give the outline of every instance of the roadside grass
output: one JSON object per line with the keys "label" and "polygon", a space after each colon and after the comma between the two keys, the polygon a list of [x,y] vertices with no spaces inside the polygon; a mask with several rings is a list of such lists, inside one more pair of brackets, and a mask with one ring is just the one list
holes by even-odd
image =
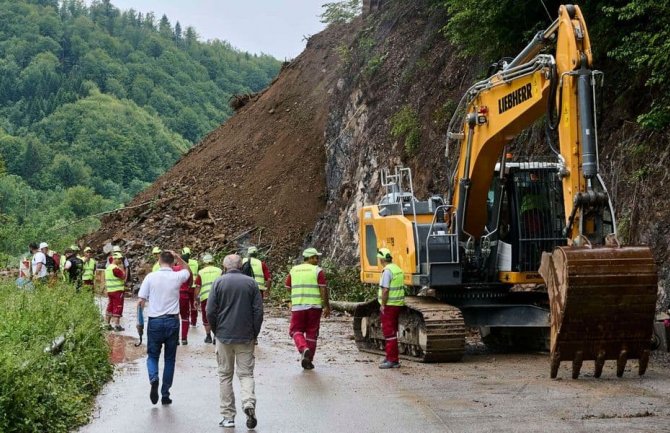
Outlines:
{"label": "roadside grass", "polygon": [[[0,281],[0,432],[10,433],[67,432],[87,422],[95,396],[111,377],[113,369],[107,358],[109,350],[101,324],[99,309],[90,293],[76,294],[71,287],[61,284],[50,287],[39,287],[31,291],[20,290],[12,283]],[[60,349],[52,353],[47,350],[59,336],[64,336],[65,340]]]}

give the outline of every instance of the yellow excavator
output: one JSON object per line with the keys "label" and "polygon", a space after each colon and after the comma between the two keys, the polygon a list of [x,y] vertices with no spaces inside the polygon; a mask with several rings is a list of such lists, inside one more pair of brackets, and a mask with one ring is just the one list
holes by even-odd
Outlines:
{"label": "yellow excavator", "polygon": [[[617,375],[622,376],[628,359],[639,359],[639,375],[645,372],[649,359],[657,292],[657,269],[649,247],[619,245],[613,206],[598,169],[598,154],[595,91],[602,74],[592,68],[592,52],[586,24],[578,6],[562,5],[557,19],[513,59],[502,63],[488,78],[473,85],[464,95],[449,125],[447,150],[455,145],[460,151],[448,194],[419,201],[414,196],[410,169],[385,170],[380,178],[387,191],[378,205],[363,207],[359,213],[361,281],[377,285],[382,269],[376,259],[378,248],[390,248],[394,261],[405,272],[406,309],[401,313],[398,338],[402,358],[424,362],[460,361],[465,349],[466,327],[478,328],[485,344],[550,350],[550,377],[557,377],[561,360],[572,361],[572,376],[577,379],[584,360],[595,360],[595,377],[600,377],[606,360],[617,360]],[[529,161],[514,160],[508,156],[508,143],[544,114],[550,157]],[[375,301],[360,305],[354,312],[354,335],[360,350],[383,354],[384,341],[379,318],[379,305]]]}

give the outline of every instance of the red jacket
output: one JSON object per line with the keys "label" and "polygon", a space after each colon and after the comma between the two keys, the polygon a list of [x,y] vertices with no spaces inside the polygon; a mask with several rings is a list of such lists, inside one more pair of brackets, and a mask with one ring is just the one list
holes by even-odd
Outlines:
{"label": "red jacket", "polygon": [[[191,287],[193,282],[193,276],[191,275],[187,282],[183,283],[180,287],[180,294],[186,293],[187,294],[191,291]],[[185,268],[183,268],[183,267],[178,264],[173,265],[173,271],[179,271]]]}

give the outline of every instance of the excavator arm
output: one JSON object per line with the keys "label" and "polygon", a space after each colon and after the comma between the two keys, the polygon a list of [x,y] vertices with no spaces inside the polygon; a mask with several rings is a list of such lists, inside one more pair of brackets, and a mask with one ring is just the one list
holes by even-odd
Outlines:
{"label": "excavator arm", "polygon": [[[559,147],[557,152],[566,219],[563,234],[568,245],[543,254],[540,272],[548,288],[551,313],[551,376],[556,378],[561,360],[573,361],[573,378],[578,377],[583,360],[595,360],[595,377],[600,376],[606,359],[617,359],[617,376],[623,374],[627,359],[639,359],[639,374],[643,374],[647,367],[655,306],[657,282],[656,267],[649,247],[621,247],[616,237],[614,214],[608,193],[598,173],[598,163],[594,87],[598,72],[592,70],[591,46],[586,24],[578,6],[565,5],[560,7],[558,19],[546,30],[542,32],[511,62],[493,76],[472,86],[463,98],[449,128],[449,140],[458,141],[459,158],[452,185],[451,200],[460,231],[459,239],[462,246],[477,245],[486,234],[487,210],[486,201],[497,163],[505,165],[505,146],[523,130],[546,113],[548,127],[558,133]],[[540,53],[550,45],[556,48],[554,55]]]}

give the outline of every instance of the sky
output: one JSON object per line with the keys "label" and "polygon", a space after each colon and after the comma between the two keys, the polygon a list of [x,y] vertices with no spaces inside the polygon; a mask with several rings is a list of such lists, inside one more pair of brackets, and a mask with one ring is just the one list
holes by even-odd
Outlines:
{"label": "sky", "polygon": [[324,27],[318,16],[322,11],[321,5],[329,0],[112,0],[112,4],[121,10],[134,9],[139,12],[154,12],[158,21],[164,13],[168,17],[172,25],[179,21],[183,29],[192,25],[203,40],[218,39],[227,41],[240,50],[258,54],[263,53],[272,55],[281,60],[293,58],[302,52],[306,43],[303,37],[313,35],[321,31]]}

